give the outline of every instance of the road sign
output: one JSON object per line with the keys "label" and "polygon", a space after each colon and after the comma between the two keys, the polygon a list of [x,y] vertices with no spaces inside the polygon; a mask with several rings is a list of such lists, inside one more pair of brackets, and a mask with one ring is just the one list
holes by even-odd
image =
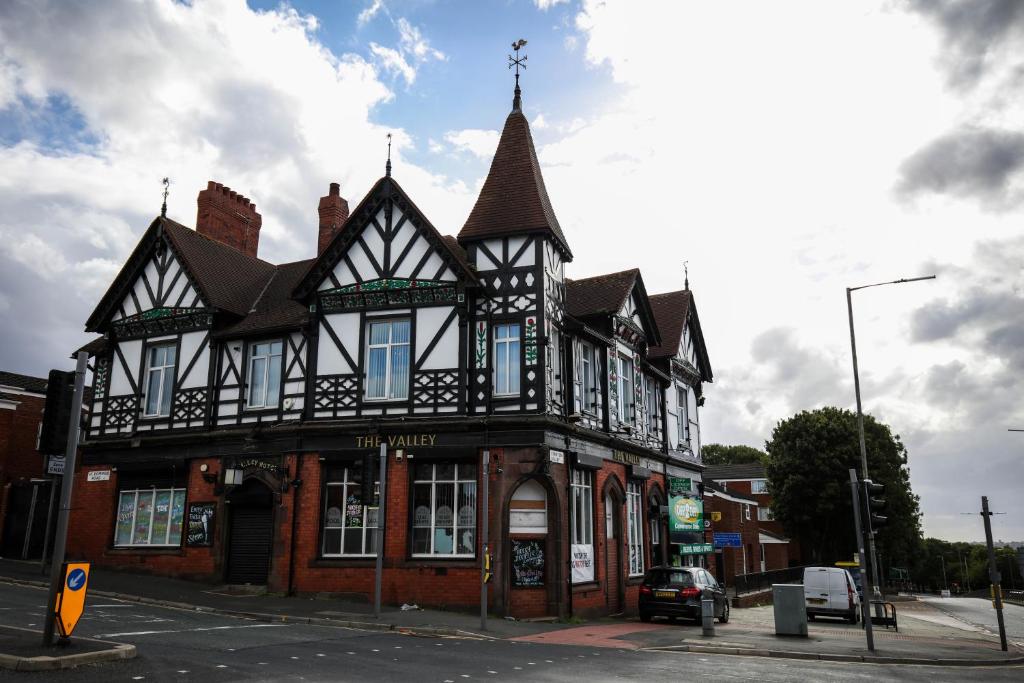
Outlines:
{"label": "road sign", "polygon": [[65,456],[61,455],[50,455],[48,458],[47,473],[53,475],[64,475]]}
{"label": "road sign", "polygon": [[69,562],[64,565],[64,579],[58,599],[56,613],[58,630],[61,637],[65,638],[70,637],[84,611],[90,566],[88,562]]}
{"label": "road sign", "polygon": [[704,554],[713,552],[713,548],[712,544],[681,544],[679,547],[681,554]]}
{"label": "road sign", "polygon": [[714,548],[737,547],[742,547],[742,539],[740,533],[724,532],[715,532],[714,537]]}

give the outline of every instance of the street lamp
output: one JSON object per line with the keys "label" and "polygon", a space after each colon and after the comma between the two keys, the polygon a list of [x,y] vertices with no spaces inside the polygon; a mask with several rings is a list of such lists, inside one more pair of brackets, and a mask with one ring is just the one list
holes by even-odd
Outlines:
{"label": "street lamp", "polygon": [[[909,278],[902,278],[897,280],[860,286],[846,288],[854,378],[857,410],[859,442],[863,480],[869,479],[861,398],[852,306],[852,292],[867,288],[935,279],[935,274],[921,277]],[[878,571],[877,558],[873,530],[868,536],[872,571],[876,579],[875,591],[880,593],[881,578]]]}

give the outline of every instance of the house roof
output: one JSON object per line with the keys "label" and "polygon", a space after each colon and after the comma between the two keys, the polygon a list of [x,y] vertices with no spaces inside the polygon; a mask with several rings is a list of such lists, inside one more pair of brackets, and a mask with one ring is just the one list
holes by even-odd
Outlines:
{"label": "house roof", "polygon": [[307,307],[291,297],[292,291],[308,270],[314,259],[309,259],[277,266],[272,276],[251,306],[246,316],[240,321],[217,332],[217,337],[242,336],[257,332],[266,332],[299,327],[308,321],[309,313]]}
{"label": "house roof", "polygon": [[728,499],[732,499],[737,501],[754,505],[759,505],[759,501],[755,498],[746,494],[729,490],[706,478],[702,481],[705,487],[705,496],[708,490],[712,491],[714,495]]}
{"label": "house roof", "polygon": [[767,478],[765,466],[760,463],[747,463],[743,464],[719,465],[707,466],[704,473],[704,478],[716,481],[744,480],[753,479],[763,479]]}
{"label": "house roof", "polygon": [[544,233],[551,237],[567,260],[572,260],[572,254],[553,209],[546,189],[527,119],[520,110],[515,109],[507,117],[487,178],[471,212],[458,236],[460,243],[471,239],[517,235],[527,233]]}
{"label": "house roof", "polygon": [[45,394],[48,381],[47,378],[42,378],[10,372],[0,370],[0,385],[19,389],[30,392]]}
{"label": "house roof", "polygon": [[566,305],[568,313],[575,317],[585,317],[595,315],[618,314],[632,290],[640,271],[636,268],[623,271],[578,280],[566,279]]}
{"label": "house roof", "polygon": [[678,351],[692,298],[689,290],[682,290],[649,296],[650,303],[662,337],[662,343],[651,347],[648,355],[652,358],[674,356]]}

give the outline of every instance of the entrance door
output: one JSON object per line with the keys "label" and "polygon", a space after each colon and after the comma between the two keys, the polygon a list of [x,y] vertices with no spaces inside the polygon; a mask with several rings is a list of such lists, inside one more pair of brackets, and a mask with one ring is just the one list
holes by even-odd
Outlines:
{"label": "entrance door", "polygon": [[621,580],[621,564],[622,560],[621,535],[621,519],[620,508],[615,497],[610,493],[606,495],[604,503],[605,511],[606,545],[606,591],[608,610],[609,614],[618,614],[624,611]]}
{"label": "entrance door", "polygon": [[273,541],[273,494],[263,483],[255,479],[249,479],[229,496],[230,518],[226,580],[228,584],[247,584],[262,585],[267,583]]}

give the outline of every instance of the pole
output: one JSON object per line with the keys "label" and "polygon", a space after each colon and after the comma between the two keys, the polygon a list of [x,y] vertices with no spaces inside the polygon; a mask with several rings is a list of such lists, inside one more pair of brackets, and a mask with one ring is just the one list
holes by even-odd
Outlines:
{"label": "pole", "polygon": [[481,530],[483,554],[481,561],[481,587],[480,610],[480,630],[487,630],[488,585],[487,581],[489,544],[489,450],[485,448],[482,452],[483,475],[482,480],[482,521]]}
{"label": "pole", "polygon": [[[374,597],[374,616],[379,620],[381,611],[382,578],[384,549],[384,529],[386,521],[386,481],[387,447],[386,443],[381,443],[379,457],[379,487],[377,521],[376,540],[375,592]],[[363,476],[371,476],[368,472]]]}
{"label": "pole", "polygon": [[45,569],[50,549],[50,542],[53,531],[54,511],[54,506],[56,499],[56,491],[58,484],[62,477],[58,478],[58,475],[53,475],[50,480],[50,488],[47,514],[47,518],[42,555],[40,566],[41,573],[45,573]]}
{"label": "pole", "polygon": [[[864,481],[869,479],[863,414],[859,378],[859,374],[852,307],[852,288],[846,288],[848,312],[856,400],[858,433],[862,472]],[[873,598],[879,601],[883,599],[880,589],[881,582],[878,570],[876,550],[873,531],[870,524],[870,515],[865,523],[867,530],[869,558],[874,580],[878,580],[879,586],[874,589],[878,594]]]}
{"label": "pole", "polygon": [[987,496],[982,496],[982,510],[981,515],[983,516],[989,565],[989,578],[992,583],[994,607],[996,611],[1002,652],[1008,650],[1006,633],[1003,612],[1003,605],[1001,596],[1000,575],[996,565],[993,543],[990,518],[992,514],[989,509]]}
{"label": "pole", "polygon": [[44,647],[52,646],[55,627],[56,599],[63,579],[62,572],[65,557],[67,530],[71,505],[71,501],[81,419],[85,375],[87,367],[88,353],[80,350],[77,355],[77,360],[75,382],[65,455],[65,474],[62,478],[62,486],[49,588],[42,643]]}
{"label": "pole", "polygon": [[868,602],[871,586],[871,579],[866,570],[866,564],[864,537],[862,531],[860,515],[859,488],[856,470],[852,467],[849,471],[851,492],[854,514],[859,563],[862,580],[863,596],[861,600],[861,609],[868,650],[874,653],[873,627]]}
{"label": "pole", "polygon": [[944,556],[940,555],[940,559],[942,563],[942,570],[945,590],[948,592],[948,584],[945,567]]}
{"label": "pole", "polygon": [[22,561],[27,559],[30,547],[32,533],[34,524],[34,520],[39,488],[38,482],[32,482],[32,491],[30,503],[29,512],[21,556]]}

